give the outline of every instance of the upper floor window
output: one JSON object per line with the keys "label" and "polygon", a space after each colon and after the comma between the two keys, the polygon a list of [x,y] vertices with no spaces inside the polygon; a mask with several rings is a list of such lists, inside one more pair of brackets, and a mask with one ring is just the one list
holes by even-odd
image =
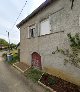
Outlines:
{"label": "upper floor window", "polygon": [[35,32],[36,34],[35,30],[36,32],[35,28],[36,30],[35,25],[32,25],[28,27],[28,38],[35,37]]}
{"label": "upper floor window", "polygon": [[50,34],[51,30],[51,28],[49,19],[50,18],[46,19],[42,21],[41,20],[40,27],[40,35]]}

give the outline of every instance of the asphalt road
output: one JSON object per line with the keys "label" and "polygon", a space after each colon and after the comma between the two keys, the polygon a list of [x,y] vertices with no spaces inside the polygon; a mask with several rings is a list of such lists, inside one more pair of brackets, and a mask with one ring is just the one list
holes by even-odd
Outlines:
{"label": "asphalt road", "polygon": [[26,79],[26,77],[13,67],[2,61],[1,60],[2,60],[0,56],[0,91],[1,92],[47,92],[49,91],[45,91],[45,89],[37,84],[35,84],[30,80]]}

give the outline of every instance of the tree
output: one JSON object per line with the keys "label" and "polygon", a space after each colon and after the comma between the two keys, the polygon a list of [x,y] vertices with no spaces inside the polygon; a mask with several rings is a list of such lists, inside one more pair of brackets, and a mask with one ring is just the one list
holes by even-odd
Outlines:
{"label": "tree", "polygon": [[16,44],[12,43],[10,45],[10,49],[15,49],[16,48]]}
{"label": "tree", "polygon": [[0,44],[4,46],[8,46],[10,44],[5,40],[0,38]]}

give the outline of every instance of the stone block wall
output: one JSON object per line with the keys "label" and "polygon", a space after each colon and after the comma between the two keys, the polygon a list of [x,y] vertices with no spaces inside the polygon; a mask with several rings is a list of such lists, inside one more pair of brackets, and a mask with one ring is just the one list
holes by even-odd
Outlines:
{"label": "stone block wall", "polygon": [[[65,67],[64,63],[64,59],[65,57],[61,54],[60,53],[52,54],[52,52],[56,50],[58,46],[59,49],[70,49],[68,37],[67,39],[67,33],[71,33],[70,32],[74,35],[76,33],[80,31],[79,16],[80,18],[80,7],[79,9],[80,4],[80,0],[74,0],[74,5],[72,10],[71,7],[71,1],[69,0],[57,0],[49,6],[44,9],[31,19],[28,21],[22,26],[21,25],[20,32],[21,37],[20,40],[20,61],[27,63],[29,65],[31,65],[31,59],[32,61],[31,55],[33,52],[37,52],[39,55],[40,53],[42,66],[43,71],[45,71],[54,75],[54,76],[61,77],[61,78],[76,84],[79,85],[80,85],[80,69],[77,68],[69,64],[68,63]],[[39,36],[38,34],[40,30],[40,21],[45,18],[50,18],[51,30],[51,34],[46,35],[42,36]],[[33,24],[36,24],[36,29],[37,29],[36,33],[36,37],[34,38],[27,38],[28,32],[27,33],[28,27],[29,26]]]}

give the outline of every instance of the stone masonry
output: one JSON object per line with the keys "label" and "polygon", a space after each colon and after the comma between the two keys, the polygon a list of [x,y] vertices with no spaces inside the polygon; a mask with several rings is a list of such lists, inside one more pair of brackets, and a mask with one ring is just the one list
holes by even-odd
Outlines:
{"label": "stone masonry", "polygon": [[[72,10],[71,7],[72,2],[69,0],[56,0],[44,9],[39,12],[39,13],[34,16],[20,27],[20,61],[23,62],[28,63],[26,64],[31,65],[31,55],[33,52],[37,52],[41,57],[41,62],[43,71],[47,72],[54,75],[54,76],[61,77],[61,78],[76,84],[79,85],[80,85],[80,69],[77,68],[69,64],[68,63],[65,67],[64,62],[64,57],[62,54],[58,53],[54,54],[51,53],[57,49],[57,47],[61,49],[65,49],[69,48],[69,42],[67,37],[67,33],[68,33],[72,32],[70,33],[74,34],[80,31],[80,13],[80,0],[74,0],[74,4]],[[49,18],[51,27],[51,33],[46,35],[42,36],[39,35],[40,27],[40,21],[46,18]],[[27,31],[29,26],[33,24],[36,24],[36,36],[33,38],[29,38],[27,37],[28,33]]]}

